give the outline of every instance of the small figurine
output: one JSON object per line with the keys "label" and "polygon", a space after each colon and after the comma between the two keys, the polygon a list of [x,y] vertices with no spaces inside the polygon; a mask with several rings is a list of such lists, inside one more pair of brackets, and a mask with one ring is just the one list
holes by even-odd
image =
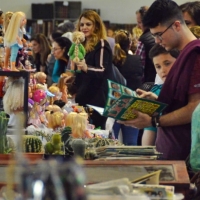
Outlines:
{"label": "small figurine", "polygon": [[[83,32],[78,31],[74,31],[76,32],[73,32],[72,39],[73,43],[70,48],[68,53],[69,53],[71,64],[71,72],[75,72],[75,64],[77,62],[79,62],[84,59],[86,52],[84,47],[81,43],[85,40],[85,36]],[[76,72],[80,73],[82,71],[79,69],[77,70],[76,71]]]}

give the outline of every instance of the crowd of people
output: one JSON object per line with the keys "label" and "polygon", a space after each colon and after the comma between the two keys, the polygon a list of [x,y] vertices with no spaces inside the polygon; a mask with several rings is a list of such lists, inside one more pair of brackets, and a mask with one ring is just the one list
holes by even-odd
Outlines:
{"label": "crowd of people", "polygon": [[[174,1],[168,0],[156,0],[150,7],[144,6],[138,9],[134,16],[137,21],[137,25],[133,30],[133,34],[126,30],[116,30],[116,27],[109,27],[107,30],[101,18],[95,11],[89,10],[83,12],[75,23],[68,22],[71,26],[59,27],[48,36],[41,33],[36,34],[31,38],[27,38],[25,29],[26,21],[26,16],[24,12],[7,13],[0,12],[0,49],[4,48],[3,55],[5,56],[0,55],[2,70],[11,71],[27,70],[32,74],[41,72],[42,83],[37,73],[37,80],[41,85],[45,85],[45,90],[55,94],[57,98],[67,104],[69,96],[76,103],[84,107],[88,104],[101,107],[105,107],[107,96],[107,78],[110,74],[112,65],[116,66],[125,79],[129,88],[136,91],[139,97],[152,99],[167,104],[167,108],[163,111],[161,115],[155,115],[151,116],[134,110],[137,118],[133,120],[121,121],[114,121],[112,129],[116,138],[119,136],[119,130],[122,130],[122,140],[125,145],[138,145],[138,141],[139,129],[143,131],[142,145],[156,145],[157,150],[163,154],[162,159],[173,160],[184,160],[190,155],[192,141],[190,135],[199,133],[194,132],[195,128],[191,129],[191,123],[196,125],[196,119],[192,118],[193,112],[200,102],[200,85],[198,77],[200,73],[199,65],[200,59],[200,42],[198,39],[200,35],[200,2],[196,1],[177,5]],[[75,60],[71,60],[69,54],[70,48],[73,43],[78,44],[78,41],[73,41],[73,33],[76,31],[84,33],[84,39],[81,43],[85,50],[84,59]],[[104,130],[107,119],[94,110],[90,116],[90,122],[96,127],[100,127]],[[142,85],[147,82],[154,82],[153,88],[149,91],[142,90]],[[1,77],[1,90],[5,89],[2,84],[6,80]]]}

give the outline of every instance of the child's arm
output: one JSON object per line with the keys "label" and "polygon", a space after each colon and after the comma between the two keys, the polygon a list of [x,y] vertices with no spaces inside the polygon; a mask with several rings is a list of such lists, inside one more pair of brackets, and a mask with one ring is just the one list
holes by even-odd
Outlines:
{"label": "child's arm", "polygon": [[136,92],[138,96],[138,97],[143,98],[151,99],[152,100],[157,100],[158,96],[152,92],[148,91],[150,92],[143,91],[145,90],[137,89]]}

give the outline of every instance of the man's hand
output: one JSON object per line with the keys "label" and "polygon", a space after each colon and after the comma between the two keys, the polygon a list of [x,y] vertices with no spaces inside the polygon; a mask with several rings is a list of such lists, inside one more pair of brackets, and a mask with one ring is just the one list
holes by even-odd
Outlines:
{"label": "man's hand", "polygon": [[123,124],[127,126],[130,126],[135,128],[142,129],[146,127],[152,126],[151,121],[151,117],[148,115],[138,111],[135,110],[133,111],[135,115],[136,113],[137,118],[132,120],[121,121],[117,121],[118,123]]}

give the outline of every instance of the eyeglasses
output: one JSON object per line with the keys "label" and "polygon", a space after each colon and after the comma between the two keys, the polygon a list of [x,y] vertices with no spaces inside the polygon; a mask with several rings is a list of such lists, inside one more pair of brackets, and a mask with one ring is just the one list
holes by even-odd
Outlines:
{"label": "eyeglasses", "polygon": [[163,38],[162,37],[163,34],[176,22],[174,22],[168,26],[163,32],[152,34],[153,38],[156,39],[156,38],[162,41]]}
{"label": "eyeglasses", "polygon": [[53,52],[58,50],[62,48],[52,48],[52,50]]}

